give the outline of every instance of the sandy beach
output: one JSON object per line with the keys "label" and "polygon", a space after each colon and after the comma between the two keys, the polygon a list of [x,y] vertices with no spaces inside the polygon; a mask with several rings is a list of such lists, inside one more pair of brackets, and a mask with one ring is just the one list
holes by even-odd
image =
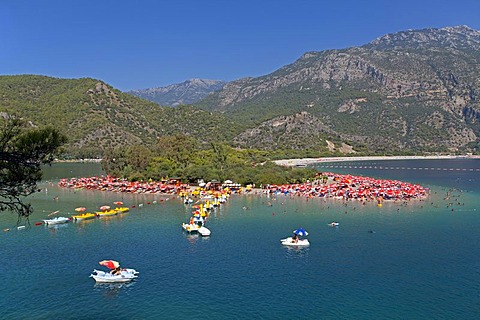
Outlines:
{"label": "sandy beach", "polygon": [[459,156],[457,155],[440,155],[436,156],[370,156],[348,157],[336,157],[314,158],[285,159],[273,161],[278,165],[285,166],[303,166],[315,163],[330,162],[360,161],[368,161],[391,160],[426,160],[449,159],[480,159],[480,156],[466,155]]}
{"label": "sandy beach", "polygon": [[[325,173],[329,178],[300,184],[268,185],[260,189],[250,187],[249,193],[246,189],[242,194],[258,194],[263,193],[291,195],[309,197],[323,197],[330,198],[355,199],[364,201],[373,200],[395,200],[422,199],[428,196],[428,191],[421,186],[393,180],[384,180],[358,176],[329,173]],[[109,176],[101,176],[99,177],[89,177],[65,179],[61,179],[59,183],[60,187],[129,193],[144,193],[172,195],[177,194],[183,190],[187,190],[190,194],[198,187],[194,185],[184,184],[179,185],[152,181],[148,182],[130,181]],[[446,155],[442,156],[372,156],[350,157],[309,158],[278,160],[274,162],[278,165],[285,166],[296,166],[301,167],[315,163],[343,162],[348,161],[404,160],[450,159],[480,159],[480,156],[467,156]],[[236,193],[240,193],[235,190],[230,190]],[[240,190],[244,190],[243,186]]]}

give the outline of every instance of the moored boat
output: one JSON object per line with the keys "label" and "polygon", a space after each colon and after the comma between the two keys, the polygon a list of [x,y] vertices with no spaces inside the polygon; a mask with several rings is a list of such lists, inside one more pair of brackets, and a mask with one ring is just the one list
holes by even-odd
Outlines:
{"label": "moored boat", "polygon": [[97,216],[100,217],[110,216],[117,215],[118,213],[118,211],[114,210],[108,210],[104,211],[100,211],[96,212]]}
{"label": "moored boat", "polygon": [[127,207],[118,207],[114,209],[112,209],[120,213],[128,212],[129,210],[129,208]]}
{"label": "moored boat", "polygon": [[80,221],[83,220],[92,219],[97,217],[97,215],[93,213],[81,213],[83,214],[73,215],[72,214],[72,218],[76,221]]}
{"label": "moored boat", "polygon": [[198,234],[199,232],[202,236],[206,237],[204,236],[210,236],[211,232],[209,229],[203,226],[199,228],[198,229]]}
{"label": "moored boat", "polygon": [[185,223],[182,223],[182,228],[186,231],[190,233],[194,232],[198,232],[199,228],[200,228],[197,224],[193,223],[189,224]]}
{"label": "moored boat", "polygon": [[57,224],[61,224],[69,222],[70,219],[65,217],[56,217],[52,219],[47,219],[43,220],[44,223],[48,225]]}

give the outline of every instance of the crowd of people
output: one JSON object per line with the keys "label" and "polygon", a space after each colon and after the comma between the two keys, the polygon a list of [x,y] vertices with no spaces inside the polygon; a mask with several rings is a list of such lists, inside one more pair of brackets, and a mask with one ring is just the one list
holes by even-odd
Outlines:
{"label": "crowd of people", "polygon": [[166,181],[158,182],[152,181],[142,182],[136,181],[132,182],[122,178],[117,178],[110,176],[100,176],[64,179],[60,179],[59,186],[75,189],[81,189],[132,193],[155,193],[174,194],[179,192],[187,187],[187,185],[181,184],[176,181]]}
{"label": "crowd of people", "polygon": [[[428,193],[428,189],[420,185],[394,180],[389,180],[377,179],[369,177],[337,174],[328,172],[320,174],[318,179],[305,183],[300,184],[266,185],[263,186],[263,193],[310,197],[337,198],[347,200],[378,201],[389,200],[400,200],[421,199],[427,197]],[[150,181],[146,182],[132,182],[124,179],[107,176],[95,177],[63,179],[59,182],[59,186],[70,188],[119,192],[132,193],[153,193],[176,194],[186,190],[191,187],[186,184],[180,184],[177,180],[175,183]]]}
{"label": "crowd of people", "polygon": [[264,187],[264,192],[271,194],[279,194],[300,196],[313,197],[336,198],[367,201],[374,200],[378,201],[387,200],[400,200],[421,199],[427,197],[428,193],[428,189],[417,184],[413,184],[395,180],[390,180],[376,179],[368,177],[338,174],[334,173],[322,173],[322,178],[307,183],[297,184],[275,185],[269,185]]}

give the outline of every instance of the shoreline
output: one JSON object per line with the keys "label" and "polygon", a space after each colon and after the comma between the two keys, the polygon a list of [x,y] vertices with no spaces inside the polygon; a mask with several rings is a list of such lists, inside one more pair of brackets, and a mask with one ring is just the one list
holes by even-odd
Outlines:
{"label": "shoreline", "polygon": [[156,194],[170,194],[190,198],[210,196],[220,197],[223,193],[236,194],[260,194],[275,195],[280,194],[296,196],[344,199],[345,200],[359,200],[363,202],[377,200],[379,204],[384,200],[401,200],[420,199],[428,197],[428,190],[420,185],[396,180],[388,180],[359,176],[330,173],[325,173],[320,177],[315,177],[315,180],[302,183],[274,185],[276,184],[269,184],[256,188],[252,185],[244,187],[239,185],[229,189],[224,186],[220,189],[202,189],[198,186],[194,186],[187,184],[171,184],[160,182],[131,182],[125,179],[121,179],[108,176],[62,179],[58,182],[58,186],[74,189],[81,189],[127,193]]}
{"label": "shoreline", "polygon": [[[369,161],[400,160],[431,160],[454,159],[480,159],[480,155],[439,155],[435,156],[358,156],[330,157],[308,158],[282,159],[271,161],[281,166],[303,166],[314,163],[333,162],[360,161]],[[81,163],[90,162],[101,162],[103,159],[73,159],[65,160],[55,159],[52,163],[60,163],[77,162]]]}
{"label": "shoreline", "polygon": [[464,155],[460,156],[456,155],[445,155],[443,156],[369,156],[347,157],[336,157],[314,158],[309,158],[287,159],[278,160],[272,161],[277,165],[289,167],[295,166],[299,167],[304,166],[315,163],[336,162],[359,161],[368,161],[401,160],[431,160],[454,159],[480,159],[480,156],[468,155]]}

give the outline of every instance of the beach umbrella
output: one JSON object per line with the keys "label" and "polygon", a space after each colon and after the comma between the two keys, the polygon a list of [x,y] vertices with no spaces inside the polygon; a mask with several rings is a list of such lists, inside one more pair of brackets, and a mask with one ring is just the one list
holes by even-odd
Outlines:
{"label": "beach umbrella", "polygon": [[100,210],[105,211],[110,209],[112,207],[105,205],[103,206],[102,207],[101,205]]}
{"label": "beach umbrella", "polygon": [[114,260],[103,260],[99,262],[99,264],[106,267],[110,269],[114,269],[119,267],[120,266],[119,262],[118,262]]}
{"label": "beach umbrella", "polygon": [[113,202],[115,205],[123,205],[123,202],[119,201]]}
{"label": "beach umbrella", "polygon": [[305,229],[301,228],[294,230],[293,233],[300,236],[307,236],[308,234],[308,233]]}
{"label": "beach umbrella", "polygon": [[78,212],[82,212],[86,211],[86,208],[84,207],[79,207],[74,209],[76,210],[74,211]]}

